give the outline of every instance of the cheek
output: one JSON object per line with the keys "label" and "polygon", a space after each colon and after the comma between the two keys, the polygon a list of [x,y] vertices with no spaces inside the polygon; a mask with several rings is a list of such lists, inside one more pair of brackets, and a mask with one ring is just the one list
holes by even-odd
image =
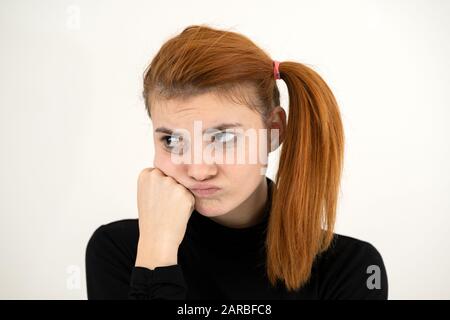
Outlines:
{"label": "cheek", "polygon": [[257,187],[261,181],[261,177],[259,166],[251,165],[225,165],[220,168],[222,173],[226,178],[229,184],[227,186],[227,192],[222,200],[226,201],[226,205],[234,206],[240,204],[252,194]]}
{"label": "cheek", "polygon": [[237,160],[245,166],[247,166],[247,170],[257,169],[251,167],[257,167],[264,166],[267,164],[269,151],[268,148],[268,138],[266,132],[260,132],[258,129],[257,135],[250,137],[246,136],[241,138],[240,143],[236,145],[236,150],[241,150],[241,154],[245,154],[245,159],[243,162],[242,159]]}
{"label": "cheek", "polygon": [[230,181],[236,190],[244,190],[248,185],[252,186],[260,180],[261,176],[260,171],[261,166],[253,164],[237,164],[235,165],[225,165],[221,166],[220,170],[223,174]]}
{"label": "cheek", "polygon": [[265,129],[260,129],[263,131],[259,134],[258,139],[258,147],[257,145],[258,153],[258,163],[262,165],[266,165],[268,160],[268,156],[270,152],[270,148],[271,146],[270,141],[270,137],[269,132]]}
{"label": "cheek", "polygon": [[159,169],[167,175],[170,176],[176,176],[177,165],[172,162],[171,158],[170,153],[168,153],[163,151],[157,150],[155,152],[154,162],[154,166]]}

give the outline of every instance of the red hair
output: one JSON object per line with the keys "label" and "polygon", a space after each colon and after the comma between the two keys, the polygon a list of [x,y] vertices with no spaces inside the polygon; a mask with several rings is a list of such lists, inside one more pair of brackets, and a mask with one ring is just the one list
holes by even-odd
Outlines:
{"label": "red hair", "polygon": [[[288,120],[281,151],[279,166],[275,179],[276,186],[272,191],[272,204],[266,239],[266,267],[268,279],[273,286],[280,279],[289,291],[299,289],[308,281],[315,258],[330,246],[333,234],[344,153],[344,134],[339,109],[333,93],[323,79],[312,69],[301,63],[289,61],[279,63],[280,77],[286,84],[289,95],[289,107]],[[167,40],[162,46],[145,71],[143,96],[148,114],[151,118],[151,106],[155,99],[186,98],[208,92],[214,92],[255,109],[265,119],[274,107],[280,105],[280,95],[274,76],[272,58],[245,36],[235,32],[217,29],[204,25],[193,25],[186,28],[179,34]]]}

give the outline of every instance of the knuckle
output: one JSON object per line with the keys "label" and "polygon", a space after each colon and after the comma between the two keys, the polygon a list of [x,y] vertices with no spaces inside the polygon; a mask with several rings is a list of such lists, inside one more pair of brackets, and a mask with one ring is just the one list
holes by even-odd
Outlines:
{"label": "knuckle", "polygon": [[151,172],[152,171],[151,168],[145,168],[141,170],[140,175],[145,175]]}
{"label": "knuckle", "polygon": [[141,170],[140,174],[139,172],[138,181],[141,181],[149,179],[147,178],[153,175],[152,172],[155,171],[151,169],[153,168],[146,168],[142,170]]}
{"label": "knuckle", "polygon": [[185,191],[183,187],[180,185],[178,184],[174,186],[174,191],[178,193],[179,194],[183,194]]}

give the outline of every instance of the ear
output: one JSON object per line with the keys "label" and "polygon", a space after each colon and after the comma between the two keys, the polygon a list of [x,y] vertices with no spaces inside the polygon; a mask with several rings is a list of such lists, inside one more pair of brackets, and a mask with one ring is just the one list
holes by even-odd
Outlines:
{"label": "ear", "polygon": [[267,144],[268,142],[268,149],[271,152],[275,151],[284,140],[286,129],[286,113],[284,109],[280,106],[276,106],[271,112],[267,120],[266,125],[268,132],[268,136],[267,134],[268,139]]}

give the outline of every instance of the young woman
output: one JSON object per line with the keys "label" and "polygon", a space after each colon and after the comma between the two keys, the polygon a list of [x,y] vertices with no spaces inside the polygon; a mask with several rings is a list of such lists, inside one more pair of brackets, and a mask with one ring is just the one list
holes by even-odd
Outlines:
{"label": "young woman", "polygon": [[[380,253],[368,242],[334,233],[335,218],[344,153],[344,139],[343,128],[337,103],[327,84],[315,71],[301,63],[274,61],[248,38],[237,33],[201,25],[188,27],[163,45],[145,72],[143,94],[147,111],[153,124],[155,148],[154,168],[145,168],[139,175],[137,196],[139,219],[122,220],[100,226],[88,242],[86,254],[87,294],[90,299],[387,299],[388,285],[385,267]],[[281,153],[275,182],[265,176],[268,154],[276,149],[280,143]],[[289,112],[287,117],[280,103],[276,79],[281,79],[286,83],[289,95]],[[231,161],[224,161],[225,155],[242,154]]]}

